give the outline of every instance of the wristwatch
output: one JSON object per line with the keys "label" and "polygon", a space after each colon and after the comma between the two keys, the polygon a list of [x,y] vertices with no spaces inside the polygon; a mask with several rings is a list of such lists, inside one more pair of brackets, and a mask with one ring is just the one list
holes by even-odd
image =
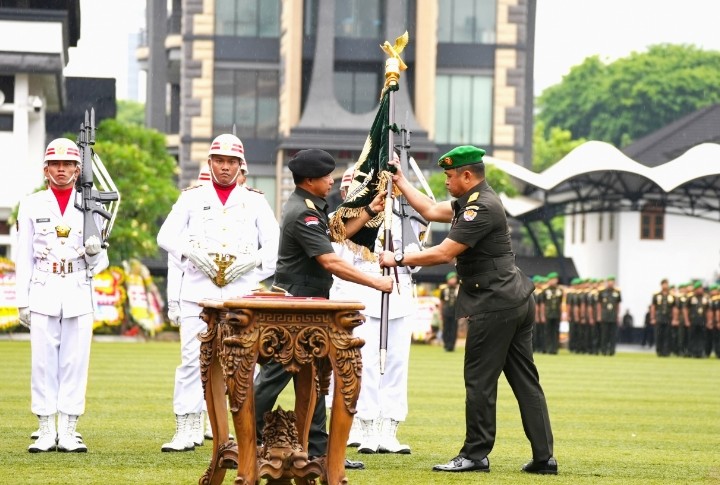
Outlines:
{"label": "wristwatch", "polygon": [[398,267],[402,267],[404,266],[403,262],[404,258],[404,254],[402,253],[397,253],[394,255],[394,259]]}

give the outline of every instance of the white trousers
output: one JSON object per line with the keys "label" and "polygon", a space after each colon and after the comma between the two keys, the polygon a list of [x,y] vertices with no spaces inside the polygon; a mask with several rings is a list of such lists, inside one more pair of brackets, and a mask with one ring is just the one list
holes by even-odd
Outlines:
{"label": "white trousers", "polygon": [[405,421],[408,411],[407,387],[408,377],[408,367],[412,334],[412,327],[407,320],[412,316],[388,320],[388,344],[384,374],[380,375],[380,356],[379,351],[380,333],[380,322],[379,318],[367,316],[364,324],[357,327],[353,330],[354,335],[365,340],[365,344],[361,349],[363,363],[361,389],[357,405],[357,417],[361,419],[389,418],[399,421]]}
{"label": "white trousers", "polygon": [[82,415],[85,410],[85,402],[93,324],[93,313],[69,318],[56,317],[32,312],[30,332],[31,340],[31,412],[41,416],[50,415],[60,412],[70,415]]}
{"label": "white trousers", "polygon": [[181,352],[181,364],[176,368],[173,404],[175,414],[182,415],[190,413],[200,413],[205,407],[205,403],[201,380],[199,356],[201,343],[197,338],[198,334],[207,330],[207,324],[199,318],[202,308],[196,303],[183,300],[181,304],[181,321],[180,330]]}

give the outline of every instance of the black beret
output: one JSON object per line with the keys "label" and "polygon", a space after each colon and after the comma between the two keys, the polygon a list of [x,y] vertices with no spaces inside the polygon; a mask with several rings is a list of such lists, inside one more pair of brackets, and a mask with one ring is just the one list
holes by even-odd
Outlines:
{"label": "black beret", "polygon": [[332,156],[326,151],[318,149],[306,149],[298,152],[288,163],[288,167],[292,173],[301,177],[312,178],[324,177],[333,171],[336,167],[336,163]]}

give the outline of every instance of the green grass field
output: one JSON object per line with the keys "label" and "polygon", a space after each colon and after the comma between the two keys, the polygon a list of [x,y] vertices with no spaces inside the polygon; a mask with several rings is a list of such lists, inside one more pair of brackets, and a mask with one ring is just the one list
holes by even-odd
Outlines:
{"label": "green grass field", "polygon": [[[561,475],[542,477],[523,475],[518,469],[530,456],[530,448],[523,432],[515,399],[502,377],[499,390],[497,443],[490,456],[491,474],[452,474],[431,472],[432,465],[450,460],[459,450],[464,436],[464,391],[462,379],[463,350],[448,354],[439,347],[413,346],[410,375],[410,415],[398,434],[401,440],[412,445],[412,455],[359,455],[352,449],[347,457],[364,460],[367,470],[347,472],[351,484],[449,484],[492,483],[615,484],[720,483],[720,359],[660,359],[651,353],[620,353],[613,357],[571,355],[563,350],[558,356],[541,355],[536,358],[550,411]],[[78,424],[90,451],[86,454],[28,453],[29,435],[38,424],[29,410],[29,379],[30,351],[28,342],[0,341],[0,366],[3,375],[0,398],[0,477],[2,484],[194,484],[205,470],[211,449],[208,445],[188,453],[160,453],[160,445],[174,434],[172,404],[174,369],[179,360],[179,342],[128,343],[93,343],[86,413]],[[284,393],[280,404],[289,409],[292,396]],[[224,483],[231,483],[235,472],[229,471]]]}

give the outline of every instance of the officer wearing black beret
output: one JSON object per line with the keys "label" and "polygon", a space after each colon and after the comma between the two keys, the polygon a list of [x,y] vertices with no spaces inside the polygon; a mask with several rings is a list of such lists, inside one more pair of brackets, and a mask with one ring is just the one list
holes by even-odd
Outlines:
{"label": "officer wearing black beret", "polygon": [[535,317],[534,287],[529,278],[516,267],[504,208],[499,198],[485,180],[484,150],[471,146],[460,146],[439,158],[438,165],[445,170],[447,191],[458,200],[435,202],[412,186],[399,169],[392,179],[408,201],[426,220],[452,223],[446,239],[439,244],[421,252],[397,256],[386,250],[381,256],[381,266],[428,266],[456,261],[456,268],[461,283],[456,305],[456,317],[468,317],[464,370],[466,393],[466,435],[465,442],[458,455],[447,463],[435,466],[432,470],[445,472],[490,471],[488,456],[495,442],[497,383],[500,374],[504,373],[518,401],[524,430],[531,443],[533,459],[521,468],[527,473],[557,474],[557,463],[553,455],[553,438],[546,401],[533,360],[532,328]]}
{"label": "officer wearing black beret", "polygon": [[[288,163],[296,187],[284,206],[280,229],[279,251],[274,282],[274,286],[284,290],[293,296],[328,298],[334,275],[342,279],[367,286],[383,292],[391,292],[393,288],[392,276],[371,276],[359,271],[336,254],[330,240],[326,199],[334,183],[332,173],[335,168],[335,161],[329,153],[318,148],[299,151]],[[255,414],[258,433],[264,428],[264,412],[271,411],[279,395],[293,377],[280,363],[272,362],[263,366],[255,381]],[[317,402],[310,429],[308,454],[312,457],[318,457],[326,454],[328,437],[326,430],[326,411],[325,400],[321,398]],[[371,217],[364,210],[359,217],[346,221],[346,232],[348,237],[356,233]],[[380,193],[370,204],[371,211],[380,212],[384,209],[384,194]],[[346,460],[345,468],[364,468],[363,463]]]}

